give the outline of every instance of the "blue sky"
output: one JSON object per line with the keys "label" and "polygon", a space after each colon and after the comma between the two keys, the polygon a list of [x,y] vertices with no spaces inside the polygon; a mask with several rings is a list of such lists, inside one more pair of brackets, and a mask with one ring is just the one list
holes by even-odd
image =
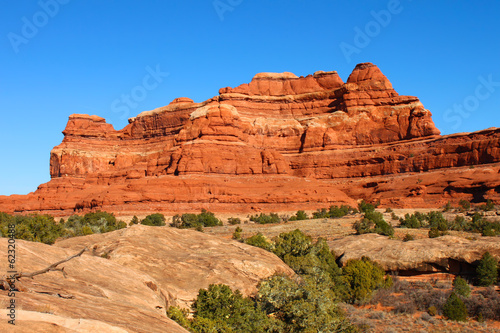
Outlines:
{"label": "blue sky", "polygon": [[[372,62],[379,66],[400,94],[417,96],[432,113],[434,121],[443,134],[473,131],[500,125],[500,28],[498,22],[500,1],[430,1],[392,0],[388,1],[220,0],[178,1],[158,0],[41,0],[37,1],[5,1],[0,16],[0,154],[0,195],[23,194],[36,190],[37,186],[50,180],[49,171],[50,150],[61,142],[68,115],[75,113],[95,114],[103,117],[117,129],[125,127],[128,117],[167,104],[176,97],[188,97],[200,102],[218,94],[218,88],[246,83],[258,72],[291,72],[304,76],[319,70],[337,70],[345,81],[357,62]],[[157,72],[157,80],[144,85],[143,80],[151,72]],[[135,98],[126,102],[121,96],[133,93]]]}

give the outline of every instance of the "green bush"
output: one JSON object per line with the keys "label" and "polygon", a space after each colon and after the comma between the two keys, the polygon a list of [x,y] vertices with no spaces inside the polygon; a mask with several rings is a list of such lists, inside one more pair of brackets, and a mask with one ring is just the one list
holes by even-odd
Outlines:
{"label": "green bush", "polygon": [[[47,244],[53,244],[57,238],[65,236],[67,232],[61,224],[56,223],[53,217],[49,215],[41,215],[33,214],[35,215],[22,216],[20,215],[11,217],[9,222],[4,226],[8,227],[8,223],[15,224],[15,237],[18,239],[37,242],[41,242]],[[1,232],[7,237],[7,233]]]}
{"label": "green bush", "polygon": [[232,236],[232,238],[236,240],[240,240],[242,236],[241,235],[243,230],[239,227],[237,227],[234,232]]}
{"label": "green bush", "polygon": [[7,237],[8,225],[13,223],[15,226],[16,238],[31,241],[53,244],[59,238],[63,238],[88,235],[96,233],[103,233],[112,231],[126,227],[126,224],[122,221],[117,221],[114,215],[106,212],[99,211],[81,216],[76,215],[70,216],[66,222],[61,218],[58,224],[53,217],[49,215],[40,215],[36,214],[23,216],[19,215],[14,216],[4,213],[0,213],[0,233],[2,237]]}
{"label": "green bush", "polygon": [[166,220],[164,215],[159,213],[155,213],[147,216],[141,221],[141,224],[151,226],[165,226],[166,224],[165,222]]}
{"label": "green bush", "polygon": [[391,225],[387,223],[384,219],[382,214],[378,212],[373,211],[369,211],[365,213],[364,218],[354,223],[353,227],[356,231],[357,234],[374,233],[389,236],[394,236],[394,230]]}
{"label": "green bush", "polygon": [[283,233],[274,239],[274,247],[273,252],[279,257],[298,274],[323,285],[327,288],[331,288],[334,284],[339,294],[342,287],[340,279],[341,271],[336,262],[336,258],[333,252],[329,249],[328,245],[324,239],[318,239],[316,243],[313,243],[311,237],[306,235],[298,229],[287,233]]}
{"label": "green bush", "polygon": [[274,249],[274,245],[261,233],[257,233],[257,234],[250,237],[245,240],[246,244],[250,245],[264,249],[268,251],[272,251]]}
{"label": "green bush", "polygon": [[467,317],[467,309],[464,303],[458,296],[455,292],[452,292],[443,307],[443,315],[448,319],[456,321],[466,321]]}
{"label": "green bush", "polygon": [[371,298],[373,291],[386,285],[384,278],[385,272],[379,265],[373,262],[368,257],[364,257],[360,260],[349,260],[342,269],[342,279],[346,287],[343,299],[347,302],[351,303],[360,302],[366,302]]}
{"label": "green bush", "polygon": [[471,290],[471,289],[466,280],[458,276],[454,279],[453,284],[453,291],[458,295],[462,296],[466,298],[470,296]]}
{"label": "green bush", "polygon": [[378,203],[374,204],[369,203],[364,200],[363,200],[358,204],[358,208],[360,212],[366,213],[370,212],[374,212],[376,207],[378,206]]}
{"label": "green bush", "polygon": [[459,201],[459,205],[465,210],[467,211],[470,210],[471,206],[470,202],[467,200],[463,199]]}
{"label": "green bush", "polygon": [[498,278],[498,264],[496,259],[487,251],[482,257],[476,269],[476,274],[477,282],[479,286],[488,286],[492,285],[496,283]]}
{"label": "green bush", "polygon": [[241,224],[241,219],[239,218],[230,217],[229,219],[228,217],[228,222],[230,225],[234,225]]}
{"label": "green bush", "polygon": [[307,254],[313,246],[311,237],[306,235],[298,229],[287,233],[283,233],[274,239],[275,246],[274,253],[283,260],[286,255],[299,256],[303,256]]}
{"label": "green bush", "polygon": [[167,309],[167,315],[168,317],[176,322],[183,327],[189,330],[191,329],[191,323],[187,317],[187,310],[181,309],[178,307],[172,306]]}
{"label": "green bush", "polygon": [[495,206],[493,201],[489,199],[488,199],[486,203],[480,206],[480,209],[485,211],[489,211],[494,210]]}
{"label": "green bush", "polygon": [[[316,284],[312,283],[307,279],[301,283],[284,276],[276,275],[260,283],[257,297],[257,301],[260,307],[264,310],[266,314],[271,315],[280,321],[281,325],[279,332],[356,332],[355,328],[345,318],[344,314],[338,307],[336,303],[336,297],[331,289],[326,289],[318,288]],[[256,331],[257,332],[264,332],[264,330]]]}
{"label": "green bush", "polygon": [[261,213],[259,214],[261,215],[250,216],[249,220],[260,224],[274,224],[279,223],[282,221],[280,217],[275,213],[271,213],[268,215]]}
{"label": "green bush", "polygon": [[139,224],[140,222],[137,216],[134,215],[129,224],[129,226],[131,226],[135,224]]}
{"label": "green bush", "polygon": [[414,236],[410,234],[406,233],[403,239],[404,243],[405,242],[414,240]]}
{"label": "green bush", "polygon": [[437,309],[435,306],[430,306],[427,311],[427,313],[431,316],[436,316],[438,314]]}
{"label": "green bush", "polygon": [[464,216],[458,215],[456,215],[454,220],[449,223],[449,229],[452,230],[459,231],[463,231],[467,230],[467,226],[468,224]]}
{"label": "green bush", "polygon": [[345,216],[349,214],[353,214],[358,212],[357,209],[351,207],[347,205],[343,205],[339,206],[332,205],[329,209],[323,208],[319,209],[315,212],[313,213],[313,217],[314,219],[325,218],[339,218]]}
{"label": "green bush", "polygon": [[414,214],[405,214],[404,218],[399,218],[400,223],[400,227],[407,228],[420,228],[428,226],[428,215],[418,212],[414,212]]}
{"label": "green bush", "polygon": [[192,326],[196,332],[204,332],[207,326],[218,329],[212,332],[240,332],[245,333],[264,332],[273,325],[271,320],[255,303],[252,299],[242,296],[238,290],[233,292],[228,286],[219,284],[220,285],[211,285],[206,289],[201,289],[196,300],[192,306],[194,319]]}
{"label": "green bush", "polygon": [[222,225],[222,222],[214,216],[214,214],[203,209],[201,213],[197,215],[198,214],[183,214],[182,216],[176,215],[173,217],[173,221],[170,226],[174,227],[181,228],[181,229],[194,228],[198,230],[203,230],[203,227],[209,227],[218,226]]}
{"label": "green bush", "polygon": [[448,223],[446,219],[444,217],[441,212],[436,211],[432,211],[427,214],[427,217],[430,228],[435,228],[440,231],[444,231],[448,230]]}
{"label": "green bush", "polygon": [[444,235],[444,233],[439,231],[437,228],[431,228],[428,233],[428,237],[431,238],[436,238]]}
{"label": "green bush", "polygon": [[290,217],[289,221],[307,220],[308,218],[307,214],[303,210],[299,210],[295,215]]}

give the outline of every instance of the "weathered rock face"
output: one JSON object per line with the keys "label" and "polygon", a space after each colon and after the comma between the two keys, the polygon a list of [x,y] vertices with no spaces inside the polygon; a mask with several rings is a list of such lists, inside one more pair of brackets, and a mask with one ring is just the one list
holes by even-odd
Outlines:
{"label": "weathered rock face", "polygon": [[268,251],[235,241],[218,238],[199,232],[166,227],[151,227],[140,225],[136,225],[110,234],[98,234],[82,237],[73,238],[57,242],[55,246],[76,250],[87,247],[97,256],[106,255],[110,261],[117,263],[124,267],[146,273],[154,279],[155,288],[164,296],[168,305],[187,307],[197,296],[199,290],[213,284],[223,283],[229,286],[234,290],[238,289],[246,296],[255,294],[257,290],[257,284],[262,280],[275,274],[294,276],[294,272],[277,257]]}
{"label": "weathered rock face", "polygon": [[[158,289],[151,288],[147,285],[156,284],[155,280],[145,272],[129,269],[109,260],[85,253],[81,256],[61,265],[67,274],[67,278],[63,277],[61,272],[51,272],[37,276],[33,279],[23,278],[15,285],[19,290],[16,294],[16,327],[22,332],[114,332],[118,333],[133,332],[167,332],[183,333],[187,331],[168,318],[165,311],[165,298]],[[76,250],[19,240],[16,243],[17,272],[35,272],[79,252],[81,248]],[[7,291],[1,290],[0,300],[4,305],[10,302]],[[7,239],[3,238],[0,241],[0,250],[7,254]],[[8,271],[6,259],[0,266],[3,272]],[[12,327],[0,326],[6,332],[10,332]],[[1,315],[6,318],[6,307],[2,308]]]}
{"label": "weathered rock face", "polygon": [[[400,205],[415,192],[412,184],[397,182],[398,192],[374,191],[370,177],[387,177],[386,184],[394,175],[475,165],[500,163],[500,129],[441,137],[431,118],[431,114],[416,97],[398,95],[387,78],[373,64],[365,63],[356,66],[345,84],[336,72],[317,72],[306,77],[298,77],[291,73],[259,73],[248,84],[220,89],[218,96],[201,103],[194,103],[190,98],[179,98],[164,107],[142,113],[131,119],[124,129],[116,131],[99,116],[72,115],[64,132],[65,138],[51,153],[51,181],[43,185],[33,194],[25,196],[0,197],[0,211],[44,211],[63,215],[82,208],[98,208],[119,212],[148,211],[155,210],[174,212],[204,208],[227,211],[235,210],[316,208],[329,203],[353,203],[360,198],[388,200],[400,199]],[[500,198],[498,185],[490,179],[488,185],[476,184],[483,197]],[[419,205],[436,205],[442,198],[419,191]],[[455,188],[451,191],[456,198],[476,196],[470,189]],[[437,187],[443,190],[448,186],[445,179],[439,179]],[[351,186],[354,180],[359,187]]]}
{"label": "weathered rock face", "polygon": [[467,274],[474,273],[474,268],[485,252],[490,252],[495,258],[500,258],[500,243],[497,237],[482,237],[478,240],[470,240],[454,236],[447,236],[421,239],[405,242],[398,240],[392,240],[387,237],[375,234],[367,234],[346,237],[328,242],[331,249],[339,256],[340,261],[343,265],[350,259],[361,259],[364,255],[378,263],[387,271],[393,271],[402,274],[412,274],[442,272],[454,274]]}
{"label": "weathered rock face", "polygon": [[[16,293],[17,318],[16,325],[20,332],[166,332],[178,333],[187,332],[166,316],[166,309],[172,305],[188,307],[196,297],[200,288],[206,288],[211,284],[225,283],[234,290],[239,289],[245,295],[254,294],[259,281],[277,273],[293,276],[293,271],[274,255],[264,250],[235,241],[216,238],[199,232],[162,227],[135,226],[110,233],[67,239],[52,246],[20,240],[16,242],[18,272],[34,272],[77,253],[84,247],[90,248],[84,254],[61,265],[67,274],[67,278],[63,277],[61,272],[51,272],[34,277],[21,279],[17,285],[20,291]],[[8,305],[9,299],[6,291],[0,290],[0,302]],[[7,238],[0,240],[0,250],[7,254]],[[8,271],[6,259],[0,265],[3,272]],[[13,327],[2,325],[0,330],[10,332]],[[5,307],[1,314],[6,318]]]}

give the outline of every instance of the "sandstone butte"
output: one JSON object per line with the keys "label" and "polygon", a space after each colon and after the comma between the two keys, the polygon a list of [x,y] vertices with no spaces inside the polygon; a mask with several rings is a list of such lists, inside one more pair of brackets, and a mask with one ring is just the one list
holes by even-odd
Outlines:
{"label": "sandstone butte", "polygon": [[378,67],[370,63],[357,64],[345,84],[336,72],[319,72],[303,77],[288,73],[259,73],[248,84],[220,89],[219,95],[198,104],[187,98],[177,98],[167,106],[144,112],[131,119],[125,128],[117,131],[101,117],[77,114],[71,115],[65,129],[63,142],[52,150],[50,161],[51,180],[28,195],[0,196],[0,212],[42,212],[60,216],[97,209],[128,215],[155,212],[169,213],[198,211],[203,208],[216,212],[239,212],[314,209],[332,204],[354,204],[360,199],[380,201],[383,206],[402,207],[442,207],[445,203],[466,199],[475,202],[500,199],[500,128],[491,128],[476,132],[441,136],[428,111],[416,97],[399,95]]}

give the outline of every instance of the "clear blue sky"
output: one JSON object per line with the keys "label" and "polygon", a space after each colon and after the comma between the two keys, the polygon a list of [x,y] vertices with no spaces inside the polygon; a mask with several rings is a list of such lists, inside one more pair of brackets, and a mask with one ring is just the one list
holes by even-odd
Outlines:
{"label": "clear blue sky", "polygon": [[[258,72],[292,72],[298,75],[307,75],[319,70],[337,70],[345,81],[357,62],[372,62],[379,66],[400,94],[418,96],[426,108],[432,111],[435,123],[443,134],[473,131],[500,125],[500,1],[422,1],[248,0],[142,0],[53,0],[27,1],[4,1],[0,17],[0,90],[1,126],[0,195],[23,194],[36,190],[39,184],[49,181],[49,151],[61,142],[68,116],[73,113],[95,114],[103,117],[117,129],[125,127],[128,117],[167,104],[176,97],[188,97],[200,102],[218,94],[218,88],[246,83]],[[158,81],[143,81],[150,71],[161,71]],[[120,97],[133,92],[136,98],[125,104]]]}

